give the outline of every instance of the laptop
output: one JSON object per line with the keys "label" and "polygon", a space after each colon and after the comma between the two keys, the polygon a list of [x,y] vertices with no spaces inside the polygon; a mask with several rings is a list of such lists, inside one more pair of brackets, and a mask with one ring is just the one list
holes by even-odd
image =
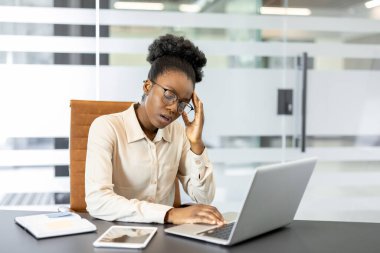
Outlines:
{"label": "laptop", "polygon": [[229,213],[223,215],[228,223],[222,226],[200,224],[183,224],[165,229],[166,233],[192,238],[223,245],[232,245],[270,231],[287,225],[292,222],[317,161],[315,157],[281,163],[262,166],[258,167],[252,180],[250,186],[240,213],[234,215]]}

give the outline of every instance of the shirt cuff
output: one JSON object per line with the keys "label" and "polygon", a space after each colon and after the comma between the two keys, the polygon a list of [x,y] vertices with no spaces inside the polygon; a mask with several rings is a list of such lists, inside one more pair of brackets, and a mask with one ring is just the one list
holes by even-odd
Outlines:
{"label": "shirt cuff", "polygon": [[[153,222],[159,223],[163,224],[165,222],[164,218],[165,220],[166,213],[174,207],[160,204],[151,203],[151,211],[150,209],[147,213],[151,212],[151,218]],[[148,215],[150,216],[150,214]]]}
{"label": "shirt cuff", "polygon": [[200,181],[202,181],[202,180],[206,174],[206,170],[210,167],[210,162],[208,158],[207,150],[206,147],[202,153],[203,154],[198,155],[194,153],[190,150],[192,163],[192,167],[196,169],[194,170],[193,171],[193,177]]}

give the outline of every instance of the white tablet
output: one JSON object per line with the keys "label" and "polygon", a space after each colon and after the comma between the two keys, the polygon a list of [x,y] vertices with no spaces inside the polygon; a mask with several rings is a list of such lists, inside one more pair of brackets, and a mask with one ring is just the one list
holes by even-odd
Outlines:
{"label": "white tablet", "polygon": [[149,227],[127,226],[111,226],[108,230],[99,237],[93,244],[96,247],[107,247],[130,248],[144,248],[149,242],[155,233],[156,233],[157,229],[156,227]]}

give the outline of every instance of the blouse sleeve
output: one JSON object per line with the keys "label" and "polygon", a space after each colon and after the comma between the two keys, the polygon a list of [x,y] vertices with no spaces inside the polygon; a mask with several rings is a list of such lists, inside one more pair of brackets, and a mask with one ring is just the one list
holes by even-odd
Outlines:
{"label": "blouse sleeve", "polygon": [[183,131],[182,137],[184,141],[183,144],[180,162],[179,167],[178,177],[183,186],[184,190],[191,198],[191,199],[197,203],[205,204],[209,204],[213,201],[215,193],[215,187],[213,173],[213,167],[208,157],[207,153],[207,149],[205,148],[202,154],[198,155],[192,152],[190,148],[190,144],[186,136],[185,131]]}

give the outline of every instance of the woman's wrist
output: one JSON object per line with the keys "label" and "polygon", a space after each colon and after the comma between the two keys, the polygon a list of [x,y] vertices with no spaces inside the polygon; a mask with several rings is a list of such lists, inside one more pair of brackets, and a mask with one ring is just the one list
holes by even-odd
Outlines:
{"label": "woman's wrist", "polygon": [[205,146],[202,140],[192,143],[190,143],[191,147],[191,151],[197,155],[201,155],[203,152],[205,148]]}
{"label": "woman's wrist", "polygon": [[165,223],[172,223],[172,213],[175,208],[170,208],[172,209],[169,209],[166,213],[164,220]]}

